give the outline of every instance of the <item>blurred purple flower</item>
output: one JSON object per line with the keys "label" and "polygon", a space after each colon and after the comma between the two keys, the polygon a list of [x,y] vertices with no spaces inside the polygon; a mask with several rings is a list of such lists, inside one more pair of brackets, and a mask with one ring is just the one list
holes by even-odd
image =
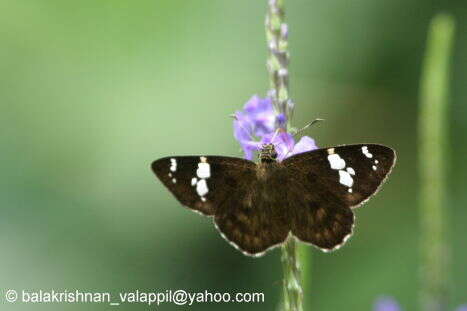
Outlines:
{"label": "blurred purple flower", "polygon": [[296,144],[292,135],[283,131],[276,134],[276,129],[282,127],[286,124],[287,120],[286,116],[282,114],[276,114],[273,107],[272,101],[269,97],[263,99],[255,95],[244,105],[243,111],[237,111],[234,116],[234,136],[239,142],[245,154],[246,159],[252,160],[254,152],[260,150],[262,145],[266,143],[274,143],[279,160],[282,160],[289,156],[300,153],[312,150],[317,149],[315,142],[312,138],[305,136]]}
{"label": "blurred purple flower", "polygon": [[308,136],[303,136],[299,141],[293,148],[292,152],[289,156],[309,151],[313,150],[318,149],[314,139]]}
{"label": "blurred purple flower", "polygon": [[390,297],[384,297],[377,300],[374,307],[374,311],[402,311],[401,307],[399,305],[396,300]]}
{"label": "blurred purple flower", "polygon": [[[391,297],[383,297],[379,299],[378,299],[375,304],[373,310],[376,311],[402,311],[402,309],[395,299]],[[467,305],[461,305],[454,311],[467,311]]]}
{"label": "blurred purple flower", "polygon": [[251,140],[252,136],[260,137],[274,131],[276,127],[285,124],[286,120],[285,115],[276,115],[270,98],[261,98],[254,94],[244,106],[243,110],[235,112],[234,131],[234,135],[237,140]]}

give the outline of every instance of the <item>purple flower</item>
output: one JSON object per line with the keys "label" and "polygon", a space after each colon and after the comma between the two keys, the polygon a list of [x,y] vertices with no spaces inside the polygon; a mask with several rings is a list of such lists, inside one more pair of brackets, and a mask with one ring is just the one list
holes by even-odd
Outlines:
{"label": "purple flower", "polygon": [[286,116],[282,114],[276,114],[273,107],[272,101],[269,97],[263,99],[255,95],[245,104],[243,110],[235,112],[234,129],[234,136],[239,142],[245,154],[245,158],[251,160],[253,159],[254,152],[260,150],[263,144],[268,143],[274,143],[278,155],[278,159],[282,160],[292,155],[312,150],[317,149],[315,141],[311,138],[304,135],[296,145],[293,136],[289,133],[282,131],[277,132],[277,129],[282,127],[286,124],[287,120]]}
{"label": "purple flower", "polygon": [[396,300],[390,297],[384,297],[377,300],[374,307],[374,311],[402,311],[401,307],[399,305]]}
{"label": "purple flower", "polygon": [[260,146],[267,143],[271,143],[275,145],[275,148],[278,155],[278,160],[281,161],[290,156],[304,152],[313,150],[318,149],[313,139],[307,136],[302,137],[299,142],[295,145],[295,140],[291,134],[286,132],[280,132],[277,134],[273,133],[270,133],[262,137],[260,144]]}
{"label": "purple flower", "polygon": [[[375,304],[373,310],[376,311],[402,311],[402,309],[395,299],[391,297],[381,297],[383,298],[378,299]],[[461,305],[455,310],[458,311],[467,311],[467,305]]]}
{"label": "purple flower", "polygon": [[237,140],[248,140],[255,136],[260,137],[274,131],[276,127],[282,125],[286,120],[285,116],[281,115],[277,116],[274,111],[271,98],[265,98],[263,99],[254,94],[244,106],[243,110],[235,112],[234,130],[234,134]]}
{"label": "purple flower", "polygon": [[313,150],[318,149],[314,139],[308,136],[303,136],[295,146],[294,146],[290,156],[293,155]]}

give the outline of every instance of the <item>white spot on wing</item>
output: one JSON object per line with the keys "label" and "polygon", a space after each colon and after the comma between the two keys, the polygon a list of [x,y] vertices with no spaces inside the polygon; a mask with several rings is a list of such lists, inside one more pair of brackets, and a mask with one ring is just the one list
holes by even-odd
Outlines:
{"label": "white spot on wing", "polygon": [[377,167],[373,165],[372,168],[375,172],[377,169]]}
{"label": "white spot on wing", "polygon": [[202,202],[206,202],[206,198],[202,196],[201,199]]}
{"label": "white spot on wing", "polygon": [[345,162],[339,155],[334,153],[335,154],[332,154],[328,155],[328,160],[332,169],[339,170],[344,169],[345,167]]}
{"label": "white spot on wing", "polygon": [[364,146],[360,149],[362,149],[362,153],[368,158],[372,158],[373,156],[369,151],[367,146]]}
{"label": "white spot on wing", "polygon": [[202,197],[208,193],[209,192],[206,181],[205,179],[201,179],[197,184],[196,186],[196,190],[199,196]]}
{"label": "white spot on wing", "polygon": [[354,192],[353,191],[352,188],[349,188],[348,191],[350,193]]}
{"label": "white spot on wing", "polygon": [[351,175],[355,175],[355,172],[353,168],[351,167],[347,167],[346,169],[349,174]]}
{"label": "white spot on wing", "polygon": [[193,177],[191,181],[191,185],[194,186],[195,186],[197,182],[197,178],[195,177]]}
{"label": "white spot on wing", "polygon": [[208,178],[211,176],[210,171],[210,165],[209,163],[201,162],[202,163],[198,163],[198,168],[196,173],[198,177],[202,179],[204,178]]}
{"label": "white spot on wing", "polygon": [[377,164],[380,162],[378,160],[374,160],[374,163]]}
{"label": "white spot on wing", "polygon": [[334,154],[335,149],[334,148],[330,148],[328,149],[327,150],[327,151],[329,155]]}
{"label": "white spot on wing", "polygon": [[207,162],[207,158],[203,156],[202,157],[201,155],[200,160],[202,163],[206,163]]}
{"label": "white spot on wing", "polygon": [[172,184],[173,182],[175,184],[176,182],[176,178],[173,178],[172,180]]}
{"label": "white spot on wing", "polygon": [[353,184],[353,179],[350,174],[346,171],[342,170],[339,170],[339,182],[344,185],[348,187],[351,187]]}
{"label": "white spot on wing", "polygon": [[175,172],[177,168],[177,162],[175,158],[171,158],[170,160],[171,164],[170,167],[170,171]]}

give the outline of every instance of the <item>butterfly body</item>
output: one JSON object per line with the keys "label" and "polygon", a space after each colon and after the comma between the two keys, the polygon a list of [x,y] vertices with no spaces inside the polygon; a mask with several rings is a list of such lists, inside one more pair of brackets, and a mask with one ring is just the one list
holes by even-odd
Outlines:
{"label": "butterfly body", "polygon": [[279,162],[273,144],[263,146],[257,163],[239,158],[216,156],[188,156],[163,158],[153,162],[152,167],[155,174],[182,204],[193,210],[213,218],[215,226],[226,240],[247,255],[260,256],[267,250],[282,243],[292,235],[325,251],[330,251],[342,246],[352,233],[354,222],[354,215],[352,209],[362,204],[377,191],[394,165],[395,153],[391,148],[373,144],[340,146],[315,150],[295,155]]}

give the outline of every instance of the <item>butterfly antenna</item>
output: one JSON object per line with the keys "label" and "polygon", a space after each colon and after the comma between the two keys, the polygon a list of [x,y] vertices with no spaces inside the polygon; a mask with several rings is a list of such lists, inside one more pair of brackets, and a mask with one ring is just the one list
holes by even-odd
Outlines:
{"label": "butterfly antenna", "polygon": [[272,143],[274,140],[277,136],[281,130],[279,127],[278,130],[277,128],[271,140]]}
{"label": "butterfly antenna", "polygon": [[307,129],[311,126],[319,122],[324,121],[326,120],[318,118],[314,120],[306,125],[302,128],[297,131],[293,136],[295,137],[299,134],[306,130]]}
{"label": "butterfly antenna", "polygon": [[[296,136],[304,131],[311,126],[319,122],[324,121],[324,119],[321,119],[317,118],[302,128],[297,131],[293,136],[295,138]],[[288,150],[284,157],[285,159],[293,150],[291,149],[289,150]]]}

